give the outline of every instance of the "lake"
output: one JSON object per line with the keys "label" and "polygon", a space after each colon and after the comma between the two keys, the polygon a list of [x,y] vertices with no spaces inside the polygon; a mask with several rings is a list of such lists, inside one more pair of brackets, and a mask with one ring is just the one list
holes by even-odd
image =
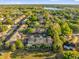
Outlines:
{"label": "lake", "polygon": [[64,10],[60,8],[54,8],[48,7],[44,7],[44,9],[51,10]]}

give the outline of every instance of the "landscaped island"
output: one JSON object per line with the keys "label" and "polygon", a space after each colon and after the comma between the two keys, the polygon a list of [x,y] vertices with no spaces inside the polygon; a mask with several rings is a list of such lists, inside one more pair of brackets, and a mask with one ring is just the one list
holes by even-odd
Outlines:
{"label": "landscaped island", "polygon": [[67,5],[56,5],[56,8],[55,5],[5,5],[1,5],[0,8],[0,59],[79,59],[79,10],[78,5],[71,5],[73,6]]}

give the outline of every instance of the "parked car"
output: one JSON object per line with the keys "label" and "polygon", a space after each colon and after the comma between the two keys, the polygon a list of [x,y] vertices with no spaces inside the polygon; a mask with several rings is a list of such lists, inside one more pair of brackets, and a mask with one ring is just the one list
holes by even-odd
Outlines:
{"label": "parked car", "polygon": [[66,42],[63,47],[65,50],[75,50],[75,44],[67,42]]}

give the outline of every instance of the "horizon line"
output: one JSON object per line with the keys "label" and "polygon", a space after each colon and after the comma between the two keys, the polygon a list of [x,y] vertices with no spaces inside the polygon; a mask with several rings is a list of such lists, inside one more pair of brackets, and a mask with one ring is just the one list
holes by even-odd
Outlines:
{"label": "horizon line", "polygon": [[[0,4],[1,5],[46,5],[44,4],[37,4],[39,3],[31,4],[19,4],[15,3],[17,4]],[[56,4],[47,4],[50,5],[79,5],[79,4],[71,4],[73,3],[69,4],[65,3],[66,4],[62,3],[58,3]]]}

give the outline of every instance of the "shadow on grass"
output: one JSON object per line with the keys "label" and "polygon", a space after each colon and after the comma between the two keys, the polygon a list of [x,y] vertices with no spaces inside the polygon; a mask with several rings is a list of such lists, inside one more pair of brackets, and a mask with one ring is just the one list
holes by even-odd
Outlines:
{"label": "shadow on grass", "polygon": [[34,57],[48,57],[53,55],[48,53],[47,53],[44,53],[40,54],[36,54],[32,56]]}
{"label": "shadow on grass", "polygon": [[41,51],[30,51],[22,50],[18,50],[14,52],[11,54],[11,57],[16,59],[16,57],[24,58],[25,56],[29,56],[30,55],[35,58],[36,57],[43,57],[45,59],[52,59],[51,55],[52,56],[55,54],[53,52]]}

